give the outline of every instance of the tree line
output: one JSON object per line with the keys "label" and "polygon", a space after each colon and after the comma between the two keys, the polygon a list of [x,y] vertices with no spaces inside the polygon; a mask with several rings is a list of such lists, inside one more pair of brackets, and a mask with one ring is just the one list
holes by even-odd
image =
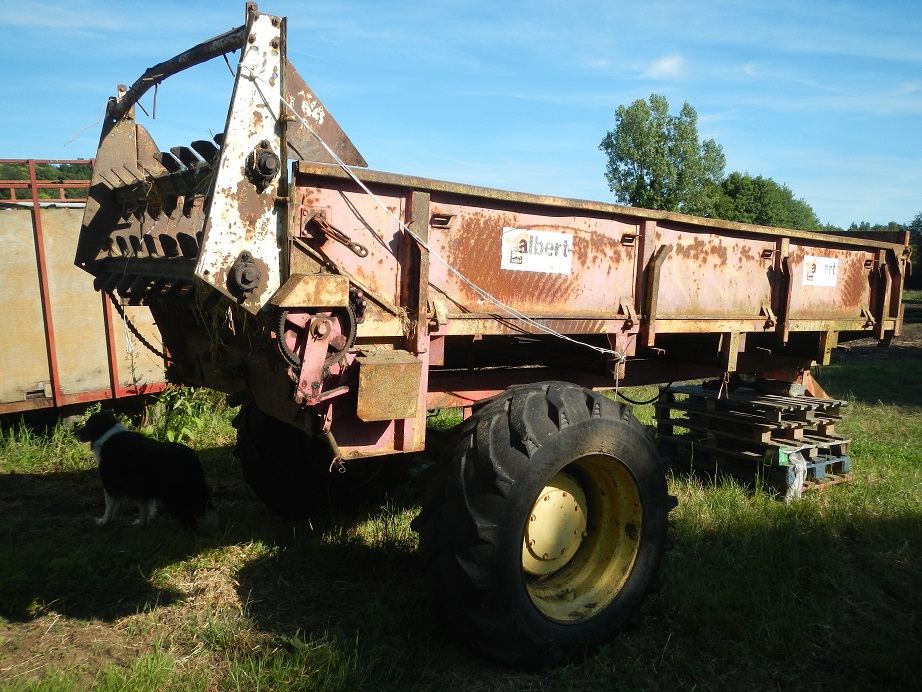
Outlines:
{"label": "tree line", "polygon": [[[44,181],[58,181],[91,180],[93,171],[92,167],[89,163],[67,164],[44,164],[36,163],[35,168],[36,179]],[[29,166],[24,163],[0,163],[0,181],[12,181],[29,180]],[[86,191],[82,189],[65,189],[65,198],[70,199],[86,198]],[[57,189],[41,189],[38,196],[43,199],[60,199],[60,194]],[[28,189],[16,190],[16,199],[31,199],[31,193]],[[0,193],[4,198],[9,199],[8,193],[0,186]]]}
{"label": "tree line", "polygon": [[[670,115],[667,98],[653,93],[647,101],[639,99],[628,106],[619,106],[615,113],[616,128],[606,133],[598,147],[607,155],[605,178],[618,203],[647,208],[715,218],[738,222],[811,231],[846,231],[853,232],[910,231],[914,256],[919,257],[922,250],[922,211],[909,223],[872,224],[868,222],[852,223],[847,230],[821,222],[810,205],[784,184],[780,185],[772,179],[734,171],[725,176],[726,159],[721,145],[712,139],[699,141],[696,110],[686,102],[678,115]],[[922,271],[907,279],[907,287],[922,287]]]}

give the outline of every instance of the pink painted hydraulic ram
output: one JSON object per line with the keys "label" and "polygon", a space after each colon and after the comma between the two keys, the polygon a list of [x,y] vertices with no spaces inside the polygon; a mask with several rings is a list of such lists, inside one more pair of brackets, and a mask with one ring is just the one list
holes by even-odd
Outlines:
{"label": "pink painted hydraulic ram", "polygon": [[[871,335],[885,344],[901,330],[901,293],[909,256],[908,235],[825,234],[755,226],[595,202],[523,194],[368,170],[363,158],[286,58],[286,21],[247,5],[246,24],[150,69],[110,101],[76,258],[101,290],[150,307],[169,353],[171,379],[224,391],[243,407],[238,418],[238,452],[246,478],[268,505],[290,516],[304,516],[363,492],[397,465],[400,453],[424,450],[428,410],[463,406],[468,414],[443,455],[441,481],[415,522],[436,605],[450,624],[503,662],[526,665],[558,661],[610,637],[631,616],[656,577],[671,501],[654,443],[626,406],[596,392],[607,387],[745,374],[803,383],[820,395],[808,372],[842,342]],[[136,119],[135,103],[151,86],[188,67],[239,50],[235,84],[223,136],[160,150]]]}

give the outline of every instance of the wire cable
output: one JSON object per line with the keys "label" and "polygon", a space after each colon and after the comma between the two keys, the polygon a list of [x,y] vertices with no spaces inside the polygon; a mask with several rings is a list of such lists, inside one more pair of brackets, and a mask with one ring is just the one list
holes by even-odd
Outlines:
{"label": "wire cable", "polygon": [[[342,160],[311,126],[310,124],[284,96],[280,96],[282,102],[298,120],[316,139],[337,164],[363,191],[411,237],[435,259],[443,265],[484,300],[492,304],[508,315],[542,332],[580,346],[586,347],[603,354],[614,356],[618,362],[625,360],[624,356],[617,351],[587,343],[558,332],[529,317],[495,297],[466,277],[440,256],[420,237],[411,229],[374,194]],[[249,76],[264,102],[274,117],[277,117],[258,83],[263,80],[250,69]]]}
{"label": "wire cable", "polygon": [[147,348],[153,353],[167,362],[172,362],[172,359],[165,353],[159,350],[155,347],[144,337],[127,316],[119,300],[112,291],[106,291],[112,305],[122,318],[125,324],[132,334]]}
{"label": "wire cable", "polygon": [[661,399],[665,392],[665,390],[672,386],[675,382],[669,382],[666,387],[660,390],[659,394],[646,401],[637,401],[626,396],[616,389],[616,395],[630,404],[639,406],[651,404]]}

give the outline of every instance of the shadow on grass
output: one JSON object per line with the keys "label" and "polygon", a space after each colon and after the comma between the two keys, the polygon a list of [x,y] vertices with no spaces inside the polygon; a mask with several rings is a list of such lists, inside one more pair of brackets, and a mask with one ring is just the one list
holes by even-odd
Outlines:
{"label": "shadow on grass", "polygon": [[[292,572],[286,565],[285,574],[312,574],[324,571],[340,590],[354,577],[355,583],[348,588],[362,589],[395,566],[414,560],[414,550],[403,538],[390,541],[384,536],[381,548],[372,549],[348,538],[320,541],[322,533],[348,532],[349,519],[321,519],[297,524],[275,517],[251,492],[229,447],[199,451],[219,512],[221,527],[216,535],[197,535],[184,531],[169,516],[157,516],[143,529],[132,525],[137,516],[137,507],[125,502],[117,516],[105,527],[96,527],[94,518],[102,514],[104,503],[101,485],[95,470],[73,472],[0,474],[0,617],[15,621],[28,621],[52,609],[68,617],[109,621],[183,600],[186,595],[165,585],[158,585],[157,571],[219,547],[257,542],[278,548],[286,557],[261,561],[248,571],[255,575],[253,584],[240,589],[256,605],[266,600],[261,591],[272,592],[272,576],[282,563],[300,566]],[[281,631],[290,632],[305,625],[293,622]],[[398,501],[391,500],[388,511],[400,512]]]}
{"label": "shadow on grass", "polygon": [[[710,689],[837,687],[848,689],[879,687],[918,689],[922,611],[921,519],[916,509],[879,513],[893,498],[882,491],[874,501],[860,502],[853,487],[830,490],[828,513],[810,514],[811,504],[759,507],[758,520],[738,523],[731,516],[736,498],[726,504],[731,517],[705,523],[681,506],[674,515],[678,545],[664,560],[662,590],[645,605],[633,627],[584,663],[539,675],[513,675],[450,641],[428,605],[418,558],[398,516],[417,505],[424,480],[411,481],[375,513],[380,537],[372,548],[357,537],[363,516],[293,524],[274,518],[250,492],[228,447],[200,452],[222,516],[222,532],[208,539],[183,533],[165,518],[142,530],[134,529],[128,512],[116,524],[98,530],[92,520],[102,512],[102,492],[95,472],[0,475],[0,617],[23,623],[51,610],[70,618],[109,621],[184,601],[188,596],[155,576],[162,569],[197,556],[209,563],[212,549],[258,541],[272,548],[233,572],[231,578],[250,624],[272,640],[271,646],[240,647],[241,657],[259,665],[279,655],[298,659],[325,646],[349,658],[355,673],[373,676],[375,683],[349,678],[352,688],[432,689],[457,687],[462,680],[468,689],[587,689],[699,687]],[[884,384],[840,370],[856,399],[919,405],[889,370]],[[239,652],[218,642],[213,648],[231,657]]]}
{"label": "shadow on grass", "polygon": [[208,539],[185,534],[166,518],[141,531],[131,526],[131,515],[101,530],[92,523],[103,507],[99,483],[93,472],[38,475],[0,475],[0,617],[23,623],[51,610],[73,619],[114,621],[119,618],[181,602],[188,595],[158,583],[157,570],[199,556],[215,572],[213,549],[256,541],[272,547],[230,574],[249,625],[272,644],[232,643],[245,634],[234,629],[222,640],[218,619],[210,630],[212,648],[253,668],[253,681],[276,665],[280,687],[295,683],[319,658],[348,662],[347,687],[385,689],[445,689],[463,682],[467,689],[657,689],[698,686],[710,689],[836,687],[852,689],[879,686],[913,689],[921,671],[917,651],[922,611],[921,519],[910,511],[873,516],[851,488],[829,491],[830,512],[812,512],[810,504],[760,506],[747,521],[737,521],[740,498],[729,498],[727,519],[703,525],[693,508],[680,506],[673,516],[678,545],[664,559],[662,591],[650,598],[631,629],[582,663],[539,674],[515,673],[498,667],[451,639],[430,609],[413,540],[405,531],[405,514],[417,505],[425,479],[413,479],[373,512],[378,535],[372,548],[359,537],[367,525],[360,516],[294,524],[276,519],[250,493],[228,447],[200,453],[222,514],[222,534]]}
{"label": "shadow on grass", "polygon": [[52,610],[74,618],[110,621],[154,607],[173,603],[183,598],[183,594],[168,588],[158,588],[151,583],[150,576],[156,569],[195,554],[203,545],[203,540],[183,531],[169,518],[157,517],[143,530],[132,526],[138,510],[127,502],[109,525],[97,528],[94,518],[102,515],[104,502],[101,485],[95,470],[63,473],[13,473],[0,475],[0,616],[13,621],[26,621]]}
{"label": "shadow on grass", "polygon": [[[52,614],[91,626],[95,620],[117,627],[119,619],[179,605],[183,608],[160,618],[161,636],[172,637],[170,627],[189,627],[207,648],[263,671],[290,657],[282,672],[301,671],[308,655],[348,661],[357,671],[374,668],[379,679],[403,681],[402,689],[413,689],[427,663],[470,657],[484,671],[492,669],[479,658],[450,645],[426,604],[423,581],[408,516],[413,514],[427,479],[416,477],[401,485],[385,502],[348,517],[330,517],[295,523],[274,516],[251,492],[229,447],[199,451],[222,521],[218,535],[200,537],[180,531],[177,522],[159,516],[143,529],[132,526],[137,510],[126,506],[111,524],[99,529],[93,521],[103,510],[102,490],[95,471],[68,473],[0,474],[0,616],[14,628]],[[239,599],[208,601],[193,595],[214,588],[218,596],[235,591]],[[407,655],[420,656],[419,661],[408,665]],[[39,640],[42,633],[30,629],[32,639]]]}
{"label": "shadow on grass", "polygon": [[584,662],[538,673],[519,673],[500,667],[443,628],[431,608],[415,551],[400,539],[373,549],[352,543],[306,540],[291,533],[278,554],[247,565],[237,573],[238,590],[253,623],[292,651],[330,641],[349,654],[359,670],[376,670],[367,686],[407,689],[449,688],[463,679],[468,689],[661,689],[699,686],[708,689],[917,687],[922,661],[916,655],[921,634],[922,593],[914,586],[922,581],[922,518],[909,507],[881,518],[865,510],[875,501],[856,499],[845,486],[825,496],[837,508],[824,512],[807,502],[797,505],[734,499],[745,516],[739,517],[729,508],[725,524],[701,526],[693,511],[676,511],[677,546],[664,558],[661,592],[650,597],[631,627]]}
{"label": "shadow on grass", "polygon": [[[158,565],[189,552],[175,538],[166,546],[167,536],[160,530],[144,533],[120,525],[97,529],[92,518],[102,501],[102,494],[95,489],[91,472],[45,475],[15,474],[0,476],[0,531],[0,616],[16,621],[28,620],[52,608],[73,617],[111,620],[153,605],[170,603],[181,597],[177,593],[152,587],[145,574]],[[90,493],[97,499],[89,502]]]}
{"label": "shadow on grass", "polygon": [[855,489],[844,486],[830,490],[826,500],[841,506],[819,510],[813,502],[763,507],[756,513],[727,514],[721,526],[701,526],[693,512],[678,509],[676,546],[663,561],[663,590],[646,616],[660,620],[650,624],[663,630],[650,636],[664,645],[658,665],[670,687],[696,683],[723,689],[766,688],[918,689],[922,665],[918,645],[921,636],[922,595],[916,586],[922,579],[922,520],[917,507],[892,511],[886,518],[868,513],[865,503],[855,501]]}
{"label": "shadow on grass", "polygon": [[819,379],[829,395],[835,398],[856,400],[869,404],[883,403],[889,405],[922,407],[922,349],[915,349],[919,353],[911,358],[896,359],[883,357],[876,358],[850,353],[837,357],[831,365],[822,368]]}
{"label": "shadow on grass", "polygon": [[[110,621],[183,600],[185,595],[152,577],[157,571],[219,545],[227,537],[219,532],[216,536],[199,536],[182,530],[174,519],[160,514],[142,529],[132,525],[139,512],[132,503],[123,503],[120,511],[106,527],[96,527],[95,518],[102,515],[104,507],[102,487],[96,470],[69,472],[0,474],[0,617],[24,623],[51,610],[71,618]],[[227,512],[242,504],[256,505],[242,481],[229,447],[199,451],[223,523]]]}

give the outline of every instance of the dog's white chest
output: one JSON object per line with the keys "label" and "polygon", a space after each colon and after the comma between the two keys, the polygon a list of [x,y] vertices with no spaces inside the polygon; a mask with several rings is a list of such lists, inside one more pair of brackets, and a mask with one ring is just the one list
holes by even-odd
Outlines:
{"label": "dog's white chest", "polygon": [[128,430],[125,426],[119,423],[115,425],[91,444],[91,448],[98,466],[101,462],[103,445],[114,435]]}

